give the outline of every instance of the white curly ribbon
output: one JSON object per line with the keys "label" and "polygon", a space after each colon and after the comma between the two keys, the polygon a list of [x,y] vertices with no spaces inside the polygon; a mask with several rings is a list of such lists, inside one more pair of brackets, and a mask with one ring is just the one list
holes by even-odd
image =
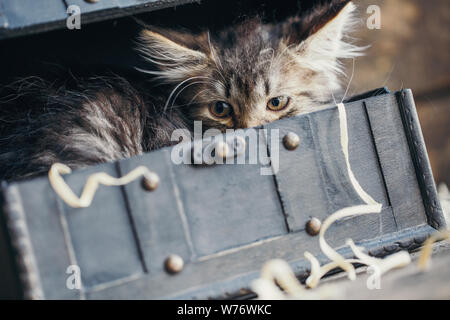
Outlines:
{"label": "white curly ribbon", "polygon": [[[370,195],[365,192],[357,180],[351,168],[349,159],[348,142],[349,144],[346,110],[343,103],[337,104],[340,126],[340,143],[344,156],[348,174],[351,183],[355,191],[364,202],[366,204],[343,208],[330,215],[323,223],[319,235],[319,242],[321,250],[332,262],[321,266],[316,257],[309,252],[304,253],[305,258],[310,262],[311,266],[310,276],[306,279],[306,285],[311,288],[317,287],[322,277],[335,268],[340,268],[346,272],[350,280],[356,279],[356,272],[353,264],[355,263],[367,265],[375,269],[380,276],[391,269],[402,267],[410,263],[411,259],[407,252],[399,252],[384,259],[375,258],[363,253],[362,249],[356,246],[352,240],[348,239],[346,243],[350,247],[357,259],[346,259],[331,247],[325,240],[325,234],[328,228],[336,221],[348,217],[376,213],[380,213],[382,209],[382,205],[374,200]],[[305,290],[298,281],[287,263],[282,264],[278,259],[277,262],[272,264],[269,261],[263,268],[264,273],[261,274],[261,278],[252,283],[252,288],[257,294],[259,298],[298,298],[303,299],[331,297],[337,298],[329,289],[320,291],[320,294],[310,290]],[[266,282],[271,278],[266,276],[267,274],[271,275],[272,279],[284,289],[284,294],[275,284],[271,285]],[[282,275],[286,273],[289,275]]]}
{"label": "white curly ribbon", "polygon": [[[362,215],[376,213],[380,213],[382,208],[381,204],[376,202],[372,197],[365,192],[357,180],[351,168],[349,158],[348,143],[349,145],[347,119],[345,107],[343,103],[337,104],[340,124],[340,138],[341,148],[343,152],[349,178],[352,185],[355,191],[366,204],[341,209],[332,214],[324,221],[319,234],[319,242],[322,252],[331,260],[333,264],[347,272],[350,280],[354,280],[356,277],[356,272],[354,267],[351,262],[347,261],[328,244],[325,239],[325,233],[330,226],[337,220],[352,216]],[[317,282],[318,275],[311,272],[311,277],[317,280],[315,281],[309,280],[310,284]],[[320,270],[320,274],[326,274],[325,270],[331,267],[326,265],[326,268]]]}
{"label": "white curly ribbon", "polygon": [[54,163],[49,171],[48,175],[50,183],[54,190],[61,198],[65,202],[70,206],[76,208],[85,208],[90,206],[97,190],[100,184],[108,186],[118,186],[125,185],[137,179],[142,176],[152,175],[154,173],[144,166],[139,166],[121,178],[116,178],[109,175],[107,173],[101,172],[90,175],[87,180],[80,197],[77,196],[66,183],[61,175],[71,173],[72,171],[68,166],[60,163]]}
{"label": "white curly ribbon", "polygon": [[[319,242],[322,252],[332,261],[321,267],[318,260],[309,252],[304,253],[305,258],[310,261],[311,267],[310,275],[305,282],[309,288],[316,288],[322,277],[335,268],[340,268],[346,272],[352,281],[357,277],[353,263],[365,264],[372,267],[381,275],[393,268],[401,267],[410,263],[410,255],[406,252],[399,252],[384,259],[380,259],[368,256],[349,239],[347,242],[357,259],[345,259],[325,241],[325,232],[335,221],[348,217],[382,212],[382,206],[363,190],[356,178],[351,168],[349,159],[347,118],[344,104],[340,102],[337,106],[339,114],[340,128],[340,141],[350,181],[355,191],[366,204],[341,209],[332,214],[324,221],[319,234]],[[298,281],[288,263],[282,260],[278,259],[267,262],[263,267],[260,279],[255,280],[252,284],[252,288],[258,295],[259,299],[283,299],[287,297],[297,299],[313,299],[336,298],[339,291],[330,285],[322,290],[312,292],[304,288]],[[143,166],[138,167],[119,179],[102,172],[93,174],[89,176],[80,197],[75,194],[60,175],[71,173],[71,169],[66,165],[59,163],[54,163],[48,173],[50,183],[57,194],[70,206],[76,208],[84,208],[90,206],[100,184],[108,186],[118,186],[125,185],[143,176],[155,174]],[[423,261],[428,261],[429,250],[423,253]],[[277,284],[285,291],[280,290]]]}

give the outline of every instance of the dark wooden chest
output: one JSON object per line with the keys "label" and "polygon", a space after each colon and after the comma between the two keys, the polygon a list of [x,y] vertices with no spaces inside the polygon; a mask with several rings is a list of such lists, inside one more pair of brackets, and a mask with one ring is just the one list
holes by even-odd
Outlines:
{"label": "dark wooden chest", "polygon": [[[121,187],[100,186],[88,208],[71,208],[57,195],[46,177],[24,182],[2,185],[1,271],[4,295],[15,293],[26,298],[72,299],[232,298],[249,294],[249,284],[256,278],[263,263],[272,258],[286,259],[300,278],[308,275],[309,263],[302,258],[305,250],[311,251],[322,263],[328,260],[320,251],[318,238],[306,232],[305,224],[314,217],[322,221],[338,209],[363,203],[351,184],[340,142],[340,122],[337,108],[333,106],[316,112],[274,122],[257,129],[261,132],[278,129],[279,134],[273,138],[270,134],[260,142],[270,155],[272,163],[195,165],[173,163],[171,156],[174,147],[162,149],[139,157],[92,167],[63,176],[75,194],[80,194],[87,178],[94,173],[103,172],[119,177],[142,165],[147,167],[160,177],[159,187],[150,192],[144,188],[140,179]],[[382,256],[402,249],[411,250],[418,247],[428,235],[445,224],[437,195],[411,93],[408,89],[394,93],[378,90],[345,102],[347,113],[350,163],[356,178],[363,189],[382,205],[382,213],[348,218],[333,224],[326,235],[327,241],[343,255],[349,257],[351,253],[344,240],[351,238],[375,256]],[[165,267],[166,258],[174,253],[183,259],[184,267],[178,274],[169,273]],[[82,287],[75,290],[67,285],[73,265],[80,269]],[[296,134],[300,141],[297,149],[289,150],[283,143],[284,136],[290,132]],[[278,149],[279,161],[277,170],[273,165],[274,155],[269,152]],[[261,169],[270,170],[268,175],[261,174]]]}

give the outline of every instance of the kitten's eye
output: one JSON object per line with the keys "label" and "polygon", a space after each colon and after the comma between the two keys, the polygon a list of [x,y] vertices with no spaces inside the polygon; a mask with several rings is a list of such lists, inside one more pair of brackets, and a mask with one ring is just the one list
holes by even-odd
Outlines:
{"label": "kitten's eye", "polygon": [[279,111],[287,107],[290,101],[290,98],[286,96],[278,96],[280,97],[271,98],[267,104],[267,108],[273,111]]}
{"label": "kitten's eye", "polygon": [[222,101],[219,101],[215,103],[211,105],[210,105],[209,109],[211,113],[215,116],[219,118],[225,118],[230,116],[232,111],[232,107],[227,103]]}

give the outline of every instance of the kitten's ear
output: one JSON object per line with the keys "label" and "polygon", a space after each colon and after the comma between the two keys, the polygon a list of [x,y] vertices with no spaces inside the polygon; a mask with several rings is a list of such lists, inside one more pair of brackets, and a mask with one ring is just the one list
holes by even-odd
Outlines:
{"label": "kitten's ear", "polygon": [[306,16],[300,18],[292,23],[291,28],[297,28],[287,43],[294,46],[294,51],[303,62],[310,63],[313,69],[338,72],[341,71],[338,59],[345,58],[351,58],[362,55],[361,51],[365,48],[360,48],[345,41],[345,37],[350,30],[355,26],[355,21],[354,12],[356,8],[354,4],[347,0],[333,0],[328,4],[317,7]]}
{"label": "kitten's ear", "polygon": [[151,71],[145,69],[145,72],[160,76],[163,79],[169,82],[174,81],[178,82],[190,77],[197,71],[205,66],[208,59],[206,54],[201,51],[199,45],[200,41],[190,34],[185,34],[172,31],[166,31],[164,36],[161,32],[157,32],[149,30],[143,30],[140,36],[140,45],[139,50],[145,59],[152,63],[157,70]]}

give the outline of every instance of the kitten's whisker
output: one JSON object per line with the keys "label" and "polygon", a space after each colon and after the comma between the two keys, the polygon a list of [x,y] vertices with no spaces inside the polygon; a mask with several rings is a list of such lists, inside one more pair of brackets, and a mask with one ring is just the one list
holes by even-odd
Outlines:
{"label": "kitten's whisker", "polygon": [[180,90],[172,101],[171,109],[174,105],[177,99],[182,92],[189,87],[196,84],[209,84],[209,82],[201,81],[196,81],[198,82],[194,82],[189,84],[185,86]]}
{"label": "kitten's whisker", "polygon": [[[172,110],[179,109],[183,107],[190,106],[193,104],[191,103],[186,103],[188,104],[174,105],[172,108]],[[196,101],[196,103],[201,104],[199,103],[204,104],[208,104],[216,100],[206,100],[204,101]]]}
{"label": "kitten's whisker", "polygon": [[[201,94],[206,91],[208,90],[206,89],[204,89],[202,90],[195,95],[194,96],[189,102],[188,105],[191,105],[194,100]],[[198,101],[197,103],[199,103]]]}
{"label": "kitten's whisker", "polygon": [[342,104],[345,99],[348,92],[348,91],[353,79],[355,70],[355,58],[353,58],[352,72],[349,82],[348,82],[346,90],[343,97],[341,101]]}
{"label": "kitten's whisker", "polygon": [[[180,105],[176,105],[171,108],[174,109],[186,106],[192,105],[194,101],[198,96],[206,91],[208,91],[208,89],[204,89],[195,94],[194,97],[186,104]],[[215,100],[214,98],[210,99],[201,101],[195,101],[195,103],[203,103],[208,104],[221,98],[217,97]]]}
{"label": "kitten's whisker", "polygon": [[279,54],[277,56],[275,59],[276,62],[278,62],[285,53],[292,47],[296,46],[298,44],[293,43],[295,44],[292,44],[288,46]]}
{"label": "kitten's whisker", "polygon": [[[283,55],[292,47],[296,46],[298,44],[292,44],[284,48],[284,50],[275,57],[270,65],[269,69],[269,73],[271,71],[274,64],[276,64],[275,65],[279,63]],[[287,64],[292,62],[290,61],[287,62],[281,66],[279,67],[283,67]]]}
{"label": "kitten's whisker", "polygon": [[329,91],[331,95],[335,105],[337,105],[337,102],[334,95],[333,91],[329,89]]}
{"label": "kitten's whisker", "polygon": [[395,62],[392,67],[389,73],[387,78],[386,79],[383,83],[381,87],[384,87],[390,79],[394,70],[395,66],[396,66],[396,62]]}
{"label": "kitten's whisker", "polygon": [[336,105],[337,105],[337,101],[336,100],[333,92],[331,92],[332,97],[335,104]]}
{"label": "kitten's whisker", "polygon": [[208,77],[200,76],[196,76],[186,79],[180,83],[173,89],[168,98],[164,107],[163,112],[165,112],[166,111],[173,96],[178,89],[184,84],[189,81],[197,79],[205,79],[212,80]]}

